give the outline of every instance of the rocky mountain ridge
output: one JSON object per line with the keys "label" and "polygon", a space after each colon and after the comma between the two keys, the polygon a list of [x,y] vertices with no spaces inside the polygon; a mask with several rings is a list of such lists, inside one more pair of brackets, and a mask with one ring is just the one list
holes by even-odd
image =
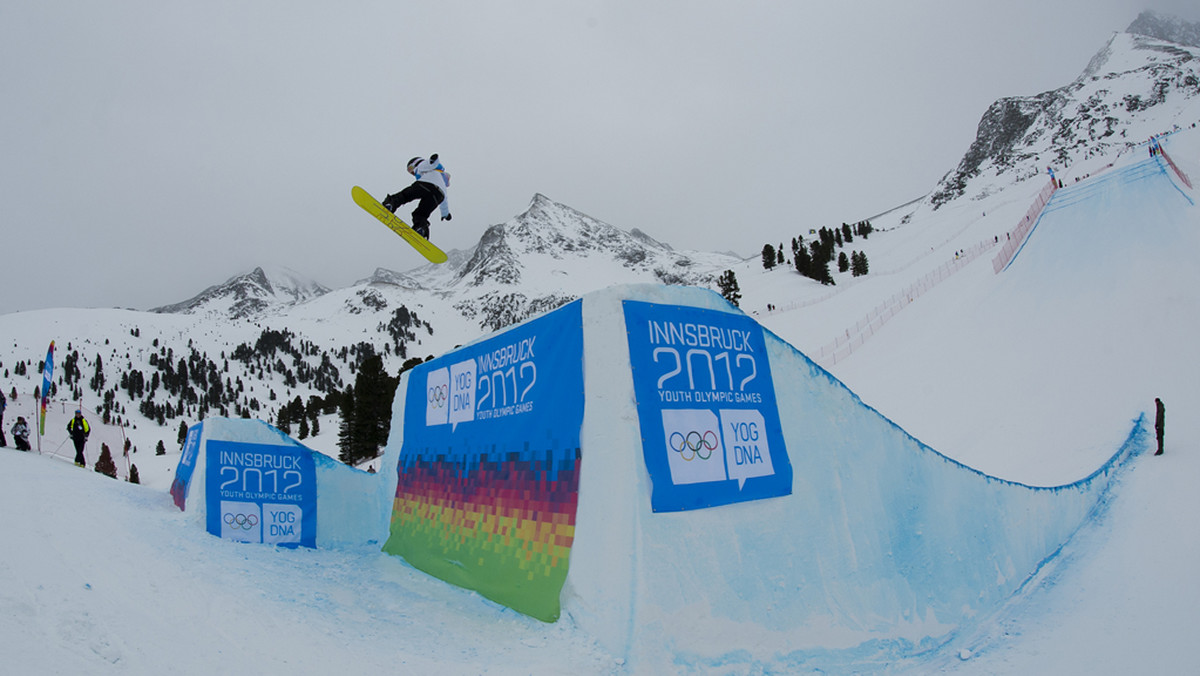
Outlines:
{"label": "rocky mountain ridge", "polygon": [[206,310],[215,310],[235,319],[252,317],[274,308],[284,307],[301,303],[328,293],[330,289],[292,270],[285,268],[273,270],[269,273],[260,266],[249,273],[236,276],[221,284],[211,286],[190,299],[174,304],[151,309],[150,312],[167,314],[194,313]]}
{"label": "rocky mountain ridge", "polygon": [[1161,15],[1148,10],[1143,12],[1126,28],[1126,32],[1145,36],[1193,47],[1200,47],[1200,22],[1188,22],[1173,16]]}
{"label": "rocky mountain ridge", "polygon": [[[976,138],[955,170],[948,172],[928,199],[934,209],[960,197],[979,198],[992,194],[996,185],[1032,178],[1052,167],[1059,173],[1087,160],[1129,151],[1146,142],[1149,136],[1196,123],[1200,112],[1200,48],[1144,34],[1167,35],[1194,42],[1200,26],[1143,13],[1126,32],[1117,33],[1098,51],[1078,78],[1064,87],[1032,96],[1005,97],[992,104],[980,120]],[[1173,119],[1164,116],[1163,111],[1172,111]]]}
{"label": "rocky mountain ridge", "polygon": [[[380,302],[378,294],[368,289],[384,289],[409,296],[409,303],[419,303],[432,296],[446,302],[483,329],[492,330],[565,303],[589,291],[615,284],[645,282],[715,286],[715,277],[739,259],[725,254],[679,251],[638,231],[627,232],[537,193],[525,212],[503,223],[489,227],[472,250],[449,252],[447,264],[428,265],[401,273],[381,268],[354,284],[356,296],[374,306]],[[266,274],[261,268],[210,288],[190,300],[153,310],[160,313],[215,314],[235,319],[248,319],[286,312],[328,293],[328,289],[293,272]]]}

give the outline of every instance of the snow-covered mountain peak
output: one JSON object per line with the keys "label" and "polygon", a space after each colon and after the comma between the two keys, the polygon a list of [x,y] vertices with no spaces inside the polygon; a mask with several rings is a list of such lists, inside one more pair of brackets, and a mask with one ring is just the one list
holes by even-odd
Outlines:
{"label": "snow-covered mountain peak", "polygon": [[1196,58],[1196,48],[1189,49],[1188,45],[1136,32],[1114,33],[1105,46],[1096,53],[1074,84],[1084,83],[1095,78],[1114,79],[1142,69],[1157,70],[1163,67],[1177,67]]}
{"label": "snow-covered mountain peak", "polygon": [[269,266],[267,267],[257,267],[253,273],[264,281],[264,286],[277,297],[286,298],[290,297],[293,302],[300,302],[327,293],[329,289],[307,276],[290,268],[281,266]]}
{"label": "snow-covered mountain peak", "polygon": [[[463,317],[490,331],[555,307],[591,291],[616,284],[653,282],[713,287],[720,272],[738,262],[738,258],[722,254],[678,251],[640,232],[625,231],[537,193],[525,211],[503,223],[488,227],[466,262],[451,262],[441,267],[456,271],[453,279],[441,278],[442,284],[425,284],[450,300]],[[424,282],[431,273],[424,269],[410,273]]]}
{"label": "snow-covered mountain peak", "polygon": [[541,194],[536,194],[525,212],[512,221],[507,229],[519,252],[525,254],[540,254],[559,259],[572,253],[589,252],[602,250],[619,255],[630,247],[635,240],[627,232],[593,218],[568,206],[553,201]]}
{"label": "snow-covered mountain peak", "polygon": [[687,273],[694,267],[704,267],[706,275],[711,273],[710,265],[698,265],[720,257],[713,265],[729,265],[728,256],[677,251],[639,231],[625,231],[537,193],[525,212],[504,223],[490,227],[482,237],[471,260],[464,266],[461,278],[475,286],[489,282],[507,285],[519,284],[533,272],[563,276],[569,270],[573,275],[588,279],[587,269],[608,274],[608,283],[639,281],[657,281],[671,283],[701,283],[701,278]]}
{"label": "snow-covered mountain peak", "polygon": [[1192,47],[1200,47],[1200,23],[1188,22],[1174,16],[1159,14],[1149,9],[1139,14],[1137,18],[1127,27],[1126,32],[1155,38]]}
{"label": "snow-covered mountain peak", "polygon": [[210,287],[191,299],[175,304],[152,309],[151,312],[195,314],[201,312],[213,312],[235,318],[244,318],[258,315],[270,309],[278,309],[298,304],[328,293],[329,289],[298,272],[285,267],[256,267],[252,272],[234,277],[221,284]]}
{"label": "snow-covered mountain peak", "polygon": [[1200,94],[1200,49],[1138,33],[1116,33],[1089,63],[1079,78],[1064,87],[1033,96],[1001,98],[991,105],[979,123],[976,138],[956,169],[948,173],[928,199],[934,209],[963,196],[977,200],[1002,190],[1007,186],[1045,173],[1047,166],[1060,172],[1067,167],[1084,165],[1091,158],[1113,157],[1136,147],[1153,135],[1195,122]]}
{"label": "snow-covered mountain peak", "polygon": [[376,269],[371,276],[357,281],[354,285],[385,285],[394,286],[406,289],[419,289],[424,287],[421,283],[408,274],[395,271],[380,267]]}

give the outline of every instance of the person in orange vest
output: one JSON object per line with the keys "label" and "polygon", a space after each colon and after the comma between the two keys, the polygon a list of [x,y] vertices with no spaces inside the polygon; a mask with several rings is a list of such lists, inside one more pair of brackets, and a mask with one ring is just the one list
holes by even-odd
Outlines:
{"label": "person in orange vest", "polygon": [[83,452],[84,446],[90,433],[90,424],[85,420],[81,411],[77,409],[73,418],[68,423],[66,428],[74,444],[76,450],[75,465],[82,467],[86,466],[86,461]]}

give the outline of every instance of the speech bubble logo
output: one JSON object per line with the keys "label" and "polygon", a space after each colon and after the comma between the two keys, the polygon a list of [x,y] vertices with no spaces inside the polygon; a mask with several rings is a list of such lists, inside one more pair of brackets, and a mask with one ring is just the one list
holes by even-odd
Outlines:
{"label": "speech bubble logo", "polygon": [[725,452],[721,443],[719,420],[712,410],[705,409],[666,409],[661,411],[668,461],[672,482],[677,485],[719,481],[727,480],[724,462]]}
{"label": "speech bubble logo", "polygon": [[745,481],[750,478],[774,475],[774,471],[763,417],[759,411],[748,409],[720,410],[720,418],[729,477],[738,481],[739,491],[743,489]]}
{"label": "speech bubble logo", "polygon": [[450,380],[449,399],[449,421],[452,425],[455,431],[460,422],[469,422],[475,420],[476,400],[475,396],[476,386],[476,361],[472,359],[451,365],[449,373]]}
{"label": "speech bubble logo", "polygon": [[426,426],[433,426],[446,424],[448,419],[450,382],[450,373],[445,367],[428,372],[427,377],[425,398],[426,404]]}
{"label": "speech bubble logo", "polygon": [[278,504],[263,504],[263,523],[262,542],[269,544],[301,543],[302,531],[302,510],[298,505]]}

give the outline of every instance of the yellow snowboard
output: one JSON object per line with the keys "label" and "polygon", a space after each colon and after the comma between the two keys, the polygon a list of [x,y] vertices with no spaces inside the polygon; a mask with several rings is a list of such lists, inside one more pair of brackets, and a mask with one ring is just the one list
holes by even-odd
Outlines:
{"label": "yellow snowboard", "polygon": [[381,203],[360,187],[354,186],[352,190],[352,197],[358,205],[382,222],[399,235],[427,259],[431,262],[437,264],[444,263],[447,259],[447,255],[440,249],[419,234],[409,225],[383,207]]}

